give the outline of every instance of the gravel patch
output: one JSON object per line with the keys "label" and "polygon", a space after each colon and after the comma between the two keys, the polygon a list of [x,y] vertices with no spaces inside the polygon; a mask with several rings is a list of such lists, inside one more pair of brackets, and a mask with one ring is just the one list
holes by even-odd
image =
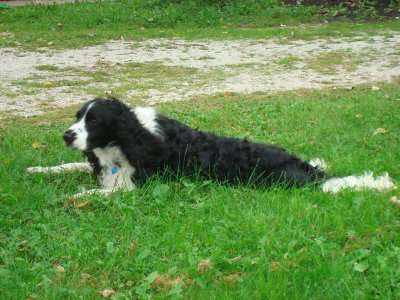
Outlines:
{"label": "gravel patch", "polygon": [[[269,92],[307,88],[341,87],[380,81],[389,81],[400,75],[400,34],[393,34],[389,37],[381,36],[321,39],[310,41],[299,40],[295,41],[274,39],[262,40],[235,40],[217,41],[209,40],[193,41],[162,39],[154,39],[143,41],[111,41],[104,45],[71,50],[58,51],[51,49],[41,49],[37,52],[24,52],[15,48],[0,48],[0,87],[3,91],[18,92],[17,81],[38,79],[38,81],[71,79],[71,72],[65,73],[46,70],[38,70],[37,66],[48,65],[60,68],[78,68],[89,71],[98,69],[100,64],[108,64],[120,66],[129,63],[157,63],[167,66],[191,67],[203,72],[220,69],[227,74],[225,78],[216,80],[212,77],[201,86],[193,86],[187,82],[175,83],[165,91],[152,88],[144,91],[137,89],[132,84],[132,90],[126,93],[126,97],[142,97],[149,105],[167,101],[184,100],[196,96],[227,92],[249,93],[256,92]],[[43,113],[41,102],[48,101],[51,107],[61,107],[83,102],[95,96],[84,92],[78,87],[69,87],[68,93],[64,87],[57,86],[53,88],[43,88],[31,95],[22,95],[10,96],[6,93],[0,94],[0,111],[11,111],[25,116]],[[340,65],[333,74],[314,71],[305,61],[310,58],[332,52],[346,53],[362,60],[350,71]],[[301,60],[281,66],[278,61],[289,57],[297,57]],[[113,90],[113,85],[103,87],[106,90]]]}

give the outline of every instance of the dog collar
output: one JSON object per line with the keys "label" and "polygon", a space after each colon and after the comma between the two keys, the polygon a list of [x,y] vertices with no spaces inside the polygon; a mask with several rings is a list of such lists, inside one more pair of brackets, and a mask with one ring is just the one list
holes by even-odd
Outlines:
{"label": "dog collar", "polygon": [[121,166],[117,161],[115,164],[116,165],[112,167],[111,171],[112,175],[116,174],[116,172],[117,174]]}
{"label": "dog collar", "polygon": [[119,168],[118,166],[114,166],[111,170],[112,175],[116,174],[118,172]]}

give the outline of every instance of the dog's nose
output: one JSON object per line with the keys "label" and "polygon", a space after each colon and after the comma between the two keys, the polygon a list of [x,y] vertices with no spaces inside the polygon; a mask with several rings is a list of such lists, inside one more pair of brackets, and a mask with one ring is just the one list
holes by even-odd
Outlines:
{"label": "dog's nose", "polygon": [[73,131],[69,129],[70,130],[68,130],[64,133],[63,138],[67,145],[71,145],[72,144],[74,140],[76,135]]}

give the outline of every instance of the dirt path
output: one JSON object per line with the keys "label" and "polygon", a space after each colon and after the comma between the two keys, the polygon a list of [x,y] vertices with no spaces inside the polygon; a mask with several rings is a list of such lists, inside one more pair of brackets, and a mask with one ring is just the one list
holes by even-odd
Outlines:
{"label": "dirt path", "polygon": [[388,81],[400,76],[400,34],[393,33],[380,36],[363,36],[347,38],[307,41],[269,40],[191,41],[158,39],[139,42],[133,41],[111,41],[105,45],[73,50],[59,51],[48,49],[41,49],[37,52],[23,52],[14,48],[0,48],[0,111],[10,111],[25,116],[39,114],[50,108],[66,106],[85,101],[96,95],[114,94],[129,102],[141,100],[149,105],[161,102],[188,99],[195,96],[227,92],[249,93],[258,91],[269,92],[307,88],[341,87],[380,81]]}

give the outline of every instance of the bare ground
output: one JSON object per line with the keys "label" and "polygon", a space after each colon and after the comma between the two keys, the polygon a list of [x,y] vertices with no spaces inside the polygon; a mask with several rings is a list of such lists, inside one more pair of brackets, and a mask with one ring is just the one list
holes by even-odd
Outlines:
{"label": "bare ground", "polygon": [[400,34],[394,33],[378,36],[361,36],[349,38],[323,39],[308,41],[298,40],[294,41],[273,39],[263,40],[192,41],[161,39],[141,41],[111,41],[105,45],[73,50],[40,49],[36,52],[25,52],[15,48],[0,48],[0,110],[26,116],[41,114],[44,110],[81,103],[95,96],[110,94],[119,96],[128,102],[140,101],[150,105],[160,102],[189,99],[197,96],[228,92],[248,93],[255,92],[271,92],[304,88],[312,88],[319,89],[328,87],[337,88],[384,81],[390,81],[400,76]]}

